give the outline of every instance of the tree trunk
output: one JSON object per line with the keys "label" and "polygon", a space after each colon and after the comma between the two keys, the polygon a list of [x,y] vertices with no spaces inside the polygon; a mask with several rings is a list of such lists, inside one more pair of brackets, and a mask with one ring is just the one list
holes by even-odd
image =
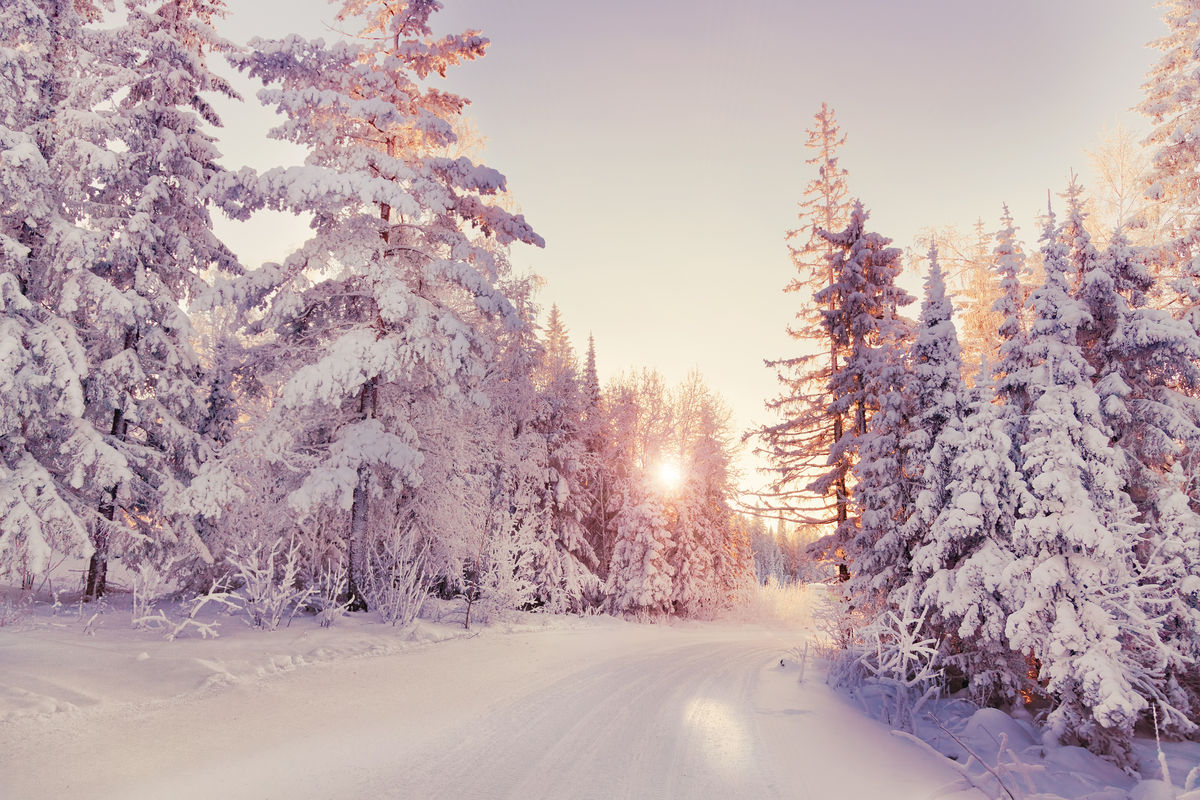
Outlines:
{"label": "tree trunk", "polygon": [[348,611],[368,611],[368,604],[361,590],[359,580],[365,577],[355,563],[360,560],[361,543],[365,542],[369,508],[369,471],[366,466],[359,466],[358,478],[353,496],[350,527],[347,545],[347,578],[349,601]]}
{"label": "tree trunk", "polygon": [[[361,463],[357,471],[357,480],[353,495],[347,543],[347,579],[350,611],[368,611],[368,603],[361,589],[361,582],[369,577],[365,574],[367,564],[365,547],[370,507],[369,487],[371,472],[367,465]],[[377,388],[373,378],[364,385],[360,395],[360,409],[363,419],[374,418],[377,408]]]}
{"label": "tree trunk", "polygon": [[[84,595],[88,598],[99,598],[105,594],[110,540],[109,526],[101,522],[96,529],[93,553],[89,562]],[[107,492],[107,497],[101,501],[98,510],[101,517],[111,524],[115,519],[116,499],[119,486],[113,486]],[[124,416],[122,409],[115,409],[113,416],[111,436],[123,441],[127,433],[128,423]]]}

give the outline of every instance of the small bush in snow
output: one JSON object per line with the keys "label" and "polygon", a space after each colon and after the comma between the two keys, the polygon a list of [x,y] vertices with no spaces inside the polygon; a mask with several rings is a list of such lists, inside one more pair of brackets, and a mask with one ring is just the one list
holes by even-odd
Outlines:
{"label": "small bush in snow", "polygon": [[314,592],[314,588],[301,586],[298,580],[301,564],[300,546],[293,538],[284,550],[283,539],[274,542],[269,551],[261,543],[243,554],[236,551],[227,558],[235,573],[233,580],[237,588],[232,594],[238,599],[252,627],[270,631],[276,630],[285,618],[290,621]]}
{"label": "small bush in snow", "polygon": [[312,592],[308,600],[308,606],[315,613],[322,628],[327,628],[347,613],[353,601],[348,592],[348,573],[344,564],[340,563],[336,566],[324,565],[312,585]]}
{"label": "small bush in snow", "polygon": [[[168,628],[165,638],[170,642],[189,632],[194,632],[204,639],[218,637],[219,622],[202,618],[200,613],[210,605],[222,607],[228,612],[233,613],[241,610],[242,605],[237,596],[227,592],[215,581],[209,591],[190,600],[182,606],[188,611],[179,622],[168,622]],[[165,615],[160,611],[159,616],[166,620]]]}
{"label": "small bush in snow", "polygon": [[169,623],[164,614],[156,609],[158,601],[163,597],[170,583],[168,579],[175,565],[174,560],[170,560],[161,570],[149,561],[144,561],[133,574],[132,585],[132,603],[131,626],[139,630],[165,628]]}
{"label": "small bush in snow", "polygon": [[428,556],[428,544],[417,545],[415,532],[411,531],[407,534],[384,540],[368,555],[367,572],[363,590],[369,605],[380,614],[384,621],[394,625],[406,626],[416,619],[429,592],[429,582],[424,570]]}
{"label": "small bush in snow", "polygon": [[[910,588],[900,608],[883,608],[861,632],[861,640],[850,644],[838,666],[838,683],[849,688],[871,688],[878,696],[880,706],[872,710],[895,728],[911,732],[917,715],[925,704],[939,693],[943,680],[943,670],[937,666],[937,641],[926,634],[926,608],[914,607],[914,593]],[[831,667],[830,675],[833,679],[835,670]]]}
{"label": "small bush in snow", "polygon": [[5,596],[0,599],[0,627],[15,626],[27,618],[32,602],[32,594],[23,594],[16,598]]}

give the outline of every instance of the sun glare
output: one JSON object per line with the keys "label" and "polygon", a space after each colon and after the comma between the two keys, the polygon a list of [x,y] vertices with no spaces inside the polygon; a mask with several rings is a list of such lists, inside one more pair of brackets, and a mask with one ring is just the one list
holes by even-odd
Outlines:
{"label": "sun glare", "polygon": [[683,474],[679,465],[674,462],[662,462],[657,469],[657,475],[659,483],[665,488],[669,490],[673,490],[679,487],[683,480]]}

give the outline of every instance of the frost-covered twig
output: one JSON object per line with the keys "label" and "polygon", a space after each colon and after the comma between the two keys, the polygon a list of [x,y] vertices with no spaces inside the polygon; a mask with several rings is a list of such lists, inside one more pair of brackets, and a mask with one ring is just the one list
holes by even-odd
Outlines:
{"label": "frost-covered twig", "polygon": [[276,630],[285,617],[290,621],[314,592],[313,587],[301,587],[298,582],[301,562],[300,546],[293,536],[284,552],[282,539],[276,540],[268,551],[260,544],[244,555],[235,551],[227,560],[236,572],[240,585],[234,594],[241,599],[250,626],[269,631]]}
{"label": "frost-covered twig", "polygon": [[355,599],[347,593],[348,579],[348,570],[340,560],[336,567],[328,565],[323,566],[321,572],[314,585],[309,602],[316,612],[321,628],[330,627],[335,620],[340,618],[348,612]]}
{"label": "frost-covered twig", "polygon": [[368,566],[365,590],[371,605],[389,624],[406,626],[416,619],[428,595],[429,585],[425,570],[429,549],[428,542],[418,547],[415,530],[410,530],[405,534],[386,541],[379,550],[368,555]]}
{"label": "frost-covered twig", "polygon": [[[994,769],[976,753],[964,742],[947,728],[932,713],[926,716],[945,734],[957,744],[976,762],[994,778],[999,786],[1011,800],[1016,800],[1012,792],[1006,785],[996,769]],[[1001,754],[1007,747],[1007,738],[1006,734],[1001,734],[1000,747]],[[969,760],[966,764],[960,765],[965,773],[969,775]],[[996,763],[999,768],[999,756]]]}
{"label": "frost-covered twig", "polygon": [[214,582],[208,593],[199,596],[190,603],[191,607],[186,617],[170,629],[165,638],[171,642],[186,631],[193,629],[199,633],[202,638],[217,638],[218,634],[216,630],[219,625],[217,621],[203,622],[196,618],[198,613],[211,602],[221,605],[232,611],[239,611],[241,607],[236,598],[223,590],[218,582]]}
{"label": "frost-covered twig", "polygon": [[160,611],[155,615],[155,607],[167,582],[167,577],[176,563],[176,559],[170,559],[161,571],[148,561],[144,562],[134,574],[132,585],[132,609],[131,626],[135,629],[145,629],[149,627],[161,628],[169,624],[164,614]]}
{"label": "frost-covered twig", "polygon": [[1184,790],[1185,794],[1195,791],[1200,790],[1200,765],[1190,770],[1184,784]]}
{"label": "frost-covered twig", "polygon": [[889,687],[894,690],[896,707],[894,724],[911,731],[914,719],[924,705],[939,694],[943,672],[936,664],[938,656],[936,640],[923,635],[927,610],[914,608],[914,592],[910,589],[902,606],[897,610],[885,610],[862,632],[867,644],[858,659],[859,664],[870,673],[876,683]]}

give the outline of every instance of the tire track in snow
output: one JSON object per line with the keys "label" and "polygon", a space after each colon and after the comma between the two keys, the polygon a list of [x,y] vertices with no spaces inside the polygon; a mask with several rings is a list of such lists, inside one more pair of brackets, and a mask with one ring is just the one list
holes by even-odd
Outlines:
{"label": "tire track in snow", "polygon": [[431,747],[404,759],[408,766],[398,780],[379,783],[403,789],[402,796],[434,796],[448,774],[454,774],[456,798],[540,798],[767,797],[779,795],[760,760],[750,698],[757,672],[771,660],[773,649],[747,647],[746,643],[708,643],[610,659],[501,706],[494,706],[468,731],[457,730]]}

